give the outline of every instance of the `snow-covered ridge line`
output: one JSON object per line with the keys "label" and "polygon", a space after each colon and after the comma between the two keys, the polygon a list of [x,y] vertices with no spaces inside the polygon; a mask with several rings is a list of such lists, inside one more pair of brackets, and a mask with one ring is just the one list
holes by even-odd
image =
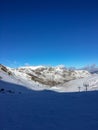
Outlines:
{"label": "snow-covered ridge line", "polygon": [[96,74],[97,75],[92,74],[85,70],[72,70],[68,69],[63,66],[49,67],[51,66],[29,66],[17,68],[15,69],[11,68],[1,65],[0,66],[0,76],[3,81],[5,81],[21,85],[26,87],[30,89],[37,90],[45,90],[43,89],[54,90],[60,92],[68,92],[81,91],[85,91],[85,85],[88,85],[89,87],[88,91],[89,90],[96,90],[98,87],[98,75]]}
{"label": "snow-covered ridge line", "polygon": [[39,83],[52,86],[56,85],[72,80],[78,78],[82,78],[90,76],[90,73],[88,71],[80,70],[69,70],[67,69],[63,66],[50,67],[44,66],[34,66],[22,67],[14,69],[12,69],[8,67],[6,67],[2,65],[0,65],[0,68],[4,71],[10,74],[10,75],[14,75],[24,79],[36,81],[41,82]]}

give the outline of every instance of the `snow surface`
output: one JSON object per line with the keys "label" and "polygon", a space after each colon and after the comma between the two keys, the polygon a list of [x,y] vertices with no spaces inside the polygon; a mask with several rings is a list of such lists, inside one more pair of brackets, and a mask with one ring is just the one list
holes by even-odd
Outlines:
{"label": "snow surface", "polygon": [[82,91],[86,91],[85,84],[87,84],[88,85],[87,90],[87,91],[98,90],[98,74],[94,75],[92,75],[88,77],[84,78],[83,78],[72,80],[59,86],[55,86],[49,89],[54,90],[61,92],[73,92]]}
{"label": "snow surface", "polygon": [[[85,84],[87,84],[88,85],[87,90],[90,91],[94,90],[98,90],[98,74],[91,74],[87,72],[89,71],[79,70],[71,71],[71,75],[69,77],[67,76],[70,80],[67,82],[62,82],[67,78],[62,76],[62,75],[67,73],[68,72],[69,74],[69,71],[64,69],[64,67],[62,66],[53,67],[51,72],[49,69],[51,69],[50,68],[42,66],[38,66],[36,67],[23,67],[18,69],[14,69],[8,68],[9,72],[10,70],[12,74],[10,75],[2,70],[0,70],[0,76],[3,78],[0,80],[5,81],[11,83],[17,84],[26,87],[27,89],[38,90],[50,90],[60,92],[70,92],[85,91],[86,89]],[[44,73],[44,80],[46,81],[50,79],[52,79],[49,82],[52,80],[56,82],[61,82],[61,84],[55,85],[54,86],[44,85],[40,83],[37,80],[36,82],[30,79],[32,78],[26,73],[34,74],[32,75],[37,76],[35,72],[37,71],[32,71],[32,69],[35,70],[37,69],[38,72],[42,72],[41,76],[41,78]],[[75,75],[75,79],[71,78],[73,74]],[[40,70],[44,68],[45,70],[43,71]]]}
{"label": "snow surface", "polygon": [[11,75],[9,76],[6,72],[0,71],[0,76],[2,77],[1,81],[3,81],[11,83],[18,85],[22,85],[21,86],[26,88],[29,89],[37,90],[41,90],[45,89],[45,86],[42,85],[37,82],[34,82],[30,80],[27,79],[29,78],[25,78],[25,73],[24,75],[18,72],[14,72],[15,75]]}
{"label": "snow surface", "polygon": [[[16,71],[11,69],[12,74],[10,75],[6,72],[0,70],[0,82],[0,130],[98,130],[98,80],[98,76],[97,74],[91,75],[87,74],[84,78],[80,78],[81,74],[75,79],[60,85],[54,86],[52,87],[43,85],[37,82],[32,81],[25,73],[20,72],[16,70]],[[56,71],[59,71],[59,74],[63,73],[62,72],[60,68],[57,68]],[[88,92],[85,92],[85,83],[88,87]],[[83,70],[80,73],[84,74]],[[78,73],[79,75],[79,70]],[[79,89],[80,86],[80,91]],[[73,92],[75,93],[70,93]]]}
{"label": "snow surface", "polygon": [[[71,93],[60,93],[49,91],[39,91],[41,92],[36,91],[32,91],[28,89],[25,87],[11,83],[3,82],[5,81],[0,81],[0,91],[2,88],[5,90],[0,92],[0,130],[98,130],[98,92],[91,92]],[[10,90],[12,91],[7,91]]]}

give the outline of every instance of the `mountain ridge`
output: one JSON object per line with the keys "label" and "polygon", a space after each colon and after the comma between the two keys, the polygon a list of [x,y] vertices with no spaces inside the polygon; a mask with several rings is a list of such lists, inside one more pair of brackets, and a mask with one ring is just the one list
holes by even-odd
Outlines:
{"label": "mountain ridge", "polygon": [[22,85],[30,89],[39,90],[45,90],[43,89],[49,90],[53,90],[61,92],[80,91],[85,91],[85,86],[89,86],[88,90],[93,90],[97,89],[98,83],[98,75],[96,74],[92,74],[86,70],[72,70],[67,68],[63,66],[58,66],[54,67],[50,66],[33,66],[14,68],[10,68],[0,64],[0,79],[5,81],[17,84]]}

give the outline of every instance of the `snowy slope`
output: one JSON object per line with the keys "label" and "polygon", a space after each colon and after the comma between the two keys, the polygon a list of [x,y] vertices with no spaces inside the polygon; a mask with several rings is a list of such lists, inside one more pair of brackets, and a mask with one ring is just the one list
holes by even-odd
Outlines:
{"label": "snowy slope", "polygon": [[[96,74],[91,74],[87,71],[83,70],[69,70],[61,66],[53,67],[39,66],[35,66],[23,67],[15,69],[9,68],[9,67],[1,66],[0,72],[0,76],[3,78],[0,80],[16,84],[21,85],[27,88],[34,90],[51,90],[61,92],[68,92],[85,91],[86,89],[89,91],[92,90],[98,90],[98,75]],[[3,67],[3,69],[1,68]],[[87,86],[87,88],[85,87]]]}
{"label": "snowy slope", "polygon": [[[97,91],[72,93],[56,93],[59,92],[66,92],[73,91],[71,92],[79,91],[78,87],[79,85],[81,87],[80,91],[85,91],[85,87],[83,85],[87,84],[89,86],[88,90],[96,90],[98,87],[98,75],[87,75],[83,78],[80,73],[81,72],[78,72],[79,74],[78,78],[69,81],[52,87],[43,85],[30,79],[26,73],[21,72],[8,68],[3,69],[5,70],[0,69],[0,130],[98,130],[98,93]],[[47,91],[44,89],[51,90],[53,91]],[[77,70],[75,73],[76,74]],[[53,92],[56,91],[58,92]]]}
{"label": "snowy slope", "polygon": [[37,66],[30,66],[28,67],[23,67],[11,70],[15,75],[19,76],[23,75],[21,76],[29,80],[31,80],[39,82],[41,84],[46,85],[53,86],[64,83],[66,82],[74,79],[87,77],[91,75],[88,71],[80,70],[74,70],[74,71],[66,69],[65,67],[58,66],[56,67]]}
{"label": "snowy slope", "polygon": [[37,82],[30,80],[29,79],[26,74],[23,74],[17,71],[12,71],[10,68],[8,69],[11,73],[9,76],[8,72],[6,72],[1,69],[0,70],[0,78],[1,76],[0,80],[6,82],[12,83],[17,85],[21,85],[23,87],[30,89],[37,90],[41,90],[45,89],[45,86],[41,84],[40,84]]}
{"label": "snowy slope", "polygon": [[[24,87],[23,86],[21,90],[21,86],[6,82],[0,81],[0,89],[5,86],[4,91],[0,91],[0,125],[0,130],[55,130],[53,129],[60,130],[98,130],[98,92],[76,93],[59,93],[48,91],[39,91],[41,92],[36,91],[32,91]],[[13,88],[17,88],[18,89],[13,91],[9,91],[7,90],[12,90]]]}
{"label": "snowy slope", "polygon": [[7,67],[1,65],[0,71],[0,75],[2,78],[2,80],[8,82],[21,85],[30,89],[35,90],[52,90],[60,92],[68,92],[81,91],[85,91],[85,84],[89,85],[88,86],[87,90],[97,90],[98,88],[98,75],[91,74],[87,71],[81,70],[69,70],[64,67],[60,66],[55,67],[37,66],[22,67],[20,68],[14,69]]}
{"label": "snowy slope", "polygon": [[[55,88],[55,86],[59,88],[58,86],[60,86],[69,81],[76,79],[80,79],[84,77],[87,77],[91,75],[89,72],[82,70],[69,70],[67,69],[63,66],[52,67],[40,66],[33,66],[23,67],[15,69],[14,69],[0,65],[0,76],[1,76],[3,81],[5,81],[17,84],[22,85],[30,89],[37,90],[50,89],[51,87]],[[76,91],[75,88],[74,91]]]}
{"label": "snowy slope", "polygon": [[74,92],[79,91],[86,91],[86,86],[84,85],[87,85],[87,91],[89,91],[98,90],[98,75],[96,74],[97,75],[92,75],[88,77],[84,78],[83,78],[72,80],[66,83],[56,86],[55,86],[49,89],[52,90],[60,92],[72,92],[76,91]]}

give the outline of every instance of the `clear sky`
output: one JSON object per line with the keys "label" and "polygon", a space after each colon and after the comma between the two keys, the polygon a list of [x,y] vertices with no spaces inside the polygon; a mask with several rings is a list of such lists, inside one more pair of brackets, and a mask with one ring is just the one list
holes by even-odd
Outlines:
{"label": "clear sky", "polygon": [[79,67],[85,65],[94,63],[98,64],[98,0],[1,0],[0,3],[0,63],[10,66],[18,66],[26,64],[35,65],[54,65],[63,64],[69,66],[74,66]]}

